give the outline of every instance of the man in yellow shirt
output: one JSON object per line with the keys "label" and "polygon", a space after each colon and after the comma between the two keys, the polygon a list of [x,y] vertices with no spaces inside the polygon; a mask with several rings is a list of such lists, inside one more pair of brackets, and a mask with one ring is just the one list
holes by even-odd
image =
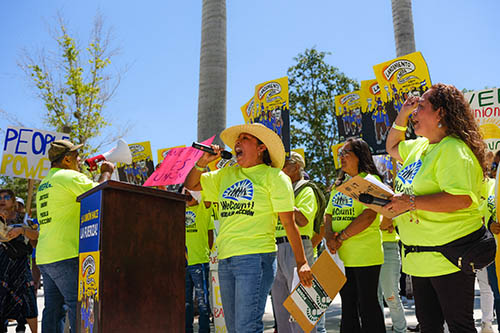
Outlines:
{"label": "man in yellow shirt", "polygon": [[[277,257],[277,270],[275,279],[271,290],[274,312],[279,332],[302,332],[302,330],[296,322],[290,322],[290,313],[284,308],[283,303],[290,293],[292,286],[294,268],[296,267],[294,254],[286,236],[286,232],[279,220],[276,229],[276,241],[278,246]],[[305,253],[308,262],[311,263],[315,260],[311,240],[314,233],[314,220],[318,207],[314,191],[310,186],[306,186],[295,196],[294,218],[300,232]],[[290,159],[286,161],[282,171],[289,176],[295,189],[296,183],[303,179],[303,173],[305,166],[305,162],[302,156],[295,152],[291,152]]]}
{"label": "man in yellow shirt", "polygon": [[[40,226],[40,235],[38,240],[36,261],[43,275],[45,306],[42,319],[42,332],[63,332],[63,320],[65,316],[63,309],[64,303],[69,309],[69,320],[72,331],[76,332],[76,309],[78,289],[78,268],[80,203],[75,200],[80,195],[98,185],[80,172],[80,158],[77,150],[83,145],[76,145],[66,140],[57,140],[52,142],[48,152],[51,168],[48,174],[42,181],[38,189],[36,198],[37,206],[37,215]],[[99,183],[109,180],[114,169],[114,164],[104,161],[101,166],[101,175],[99,179]]]}

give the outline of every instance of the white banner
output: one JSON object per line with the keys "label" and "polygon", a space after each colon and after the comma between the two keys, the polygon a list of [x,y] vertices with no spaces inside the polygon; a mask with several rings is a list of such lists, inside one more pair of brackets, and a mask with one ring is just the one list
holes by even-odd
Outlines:
{"label": "white banner", "polygon": [[52,141],[63,139],[69,139],[68,134],[21,127],[7,127],[5,138],[3,145],[3,153],[0,174],[15,177],[41,180],[45,177],[50,169],[50,162],[48,158],[48,150]]}
{"label": "white banner", "polygon": [[500,88],[492,88],[479,91],[468,92],[464,94],[467,101],[469,101],[474,116],[480,127],[485,142],[489,150],[493,152],[500,150]]}

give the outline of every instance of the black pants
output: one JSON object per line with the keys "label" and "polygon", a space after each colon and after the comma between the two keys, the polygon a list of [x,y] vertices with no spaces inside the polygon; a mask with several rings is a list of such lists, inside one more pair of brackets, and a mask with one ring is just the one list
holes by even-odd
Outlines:
{"label": "black pants", "polygon": [[377,289],[378,291],[379,276],[381,265],[358,267],[345,267],[347,281],[340,291],[342,302],[341,333],[357,333],[361,332],[382,333],[386,332],[384,317],[378,302]]}
{"label": "black pants", "polygon": [[475,276],[466,274],[461,271],[451,274],[433,277],[412,277],[414,292],[417,319],[420,325],[420,332],[425,333],[439,333],[443,332],[444,321],[447,322],[450,333],[461,332],[459,333],[476,332],[473,315],[474,303],[474,288]]}

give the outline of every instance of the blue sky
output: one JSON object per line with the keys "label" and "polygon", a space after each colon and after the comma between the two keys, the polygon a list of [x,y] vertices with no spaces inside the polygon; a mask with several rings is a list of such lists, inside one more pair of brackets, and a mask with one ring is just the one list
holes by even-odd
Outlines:
{"label": "blue sky", "polygon": [[[16,116],[25,126],[49,130],[42,120],[45,110],[16,63],[23,48],[34,51],[38,48],[56,49],[48,28],[54,25],[57,10],[65,17],[71,32],[85,43],[97,10],[104,16],[106,25],[113,28],[115,45],[120,47],[121,53],[112,60],[115,68],[130,67],[106,111],[114,125],[132,124],[132,128],[124,138],[128,143],[151,141],[155,161],[157,149],[191,143],[196,140],[197,122],[199,62],[201,31],[201,0],[171,1],[141,1],[92,0],[80,1],[52,0],[42,1],[0,1],[0,109]],[[227,4],[227,126],[243,123],[240,108],[251,96],[256,84],[286,75],[287,69],[294,64],[294,57],[312,47],[332,53],[325,60],[350,77],[360,81],[374,78],[372,66],[395,57],[395,49],[390,0],[339,1],[335,0],[292,0],[254,1],[230,0]],[[412,5],[417,50],[422,52],[428,64],[433,83],[442,82],[473,90],[500,86],[500,32],[498,26],[499,0],[468,1],[464,0],[415,0]],[[2,116],[0,123],[1,130],[13,124]]]}

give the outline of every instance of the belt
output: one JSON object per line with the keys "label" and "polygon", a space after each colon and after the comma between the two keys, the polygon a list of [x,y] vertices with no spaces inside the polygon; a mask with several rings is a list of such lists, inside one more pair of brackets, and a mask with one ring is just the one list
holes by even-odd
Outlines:
{"label": "belt", "polygon": [[[276,240],[276,244],[280,244],[285,242],[289,242],[287,237],[285,236],[281,237],[277,237]],[[301,239],[305,240],[309,240],[310,238],[309,236],[305,235],[301,235]]]}

